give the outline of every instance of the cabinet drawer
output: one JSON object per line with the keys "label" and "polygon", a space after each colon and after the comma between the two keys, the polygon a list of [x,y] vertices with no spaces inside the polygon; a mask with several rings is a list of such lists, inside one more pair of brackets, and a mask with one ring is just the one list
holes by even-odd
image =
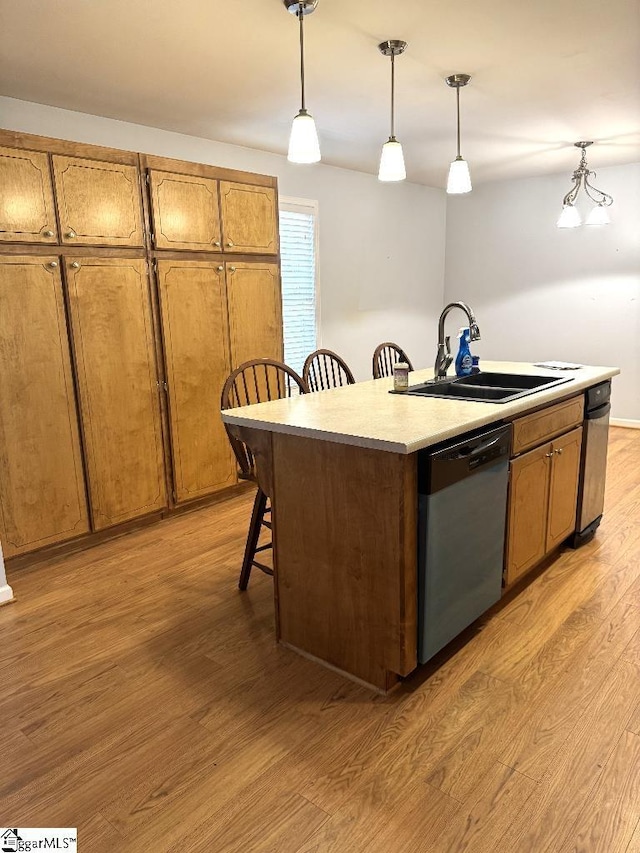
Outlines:
{"label": "cabinet drawer", "polygon": [[581,395],[518,419],[513,422],[513,443],[512,454],[516,455],[536,446],[582,423],[584,406],[584,399]]}

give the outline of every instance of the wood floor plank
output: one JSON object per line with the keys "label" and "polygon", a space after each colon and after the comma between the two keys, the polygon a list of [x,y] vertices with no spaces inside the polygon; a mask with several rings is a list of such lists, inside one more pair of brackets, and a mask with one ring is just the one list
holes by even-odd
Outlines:
{"label": "wood floor plank", "polygon": [[563,673],[549,684],[540,702],[533,706],[499,756],[502,762],[537,780],[541,780],[588,705],[595,697],[622,653],[640,618],[640,610],[621,601],[608,618],[598,625],[589,643],[567,662]]}
{"label": "wood floor plank", "polygon": [[449,821],[433,844],[429,849],[429,853],[491,853],[503,849],[499,845],[500,840],[517,814],[523,807],[537,786],[534,781],[501,764],[496,762],[476,791],[474,801],[469,805],[460,808],[454,818]]}
{"label": "wood floor plank", "polygon": [[636,826],[640,818],[640,737],[629,732],[624,732],[596,784],[588,796],[580,813],[568,835],[568,839],[560,853],[626,853]]}
{"label": "wood floor plank", "polygon": [[603,685],[601,691],[585,711],[580,721],[560,750],[553,764],[535,792],[509,828],[500,843],[505,850],[534,850],[538,853],[549,853],[558,849],[565,840],[609,758],[626,728],[632,712],[640,697],[640,669],[620,660]]}

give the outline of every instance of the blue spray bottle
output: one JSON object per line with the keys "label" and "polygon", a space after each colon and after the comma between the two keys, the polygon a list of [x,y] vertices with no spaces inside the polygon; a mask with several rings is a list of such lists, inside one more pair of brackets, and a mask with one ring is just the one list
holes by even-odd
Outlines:
{"label": "blue spray bottle", "polygon": [[455,361],[455,369],[457,377],[472,375],[473,359],[469,348],[470,334],[470,328],[461,328],[458,336],[459,340],[459,349]]}

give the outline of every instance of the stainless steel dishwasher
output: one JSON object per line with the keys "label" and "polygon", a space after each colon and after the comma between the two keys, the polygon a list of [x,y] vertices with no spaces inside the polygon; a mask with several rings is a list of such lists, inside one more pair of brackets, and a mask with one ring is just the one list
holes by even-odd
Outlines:
{"label": "stainless steel dishwasher", "polygon": [[585,395],[585,414],[584,418],[580,482],[579,487],[576,531],[570,543],[575,549],[592,539],[601,521],[604,507],[608,438],[610,411],[611,381],[609,380],[586,390]]}
{"label": "stainless steel dishwasher", "polygon": [[418,659],[423,664],[497,601],[501,595],[507,500],[509,455],[511,428],[507,425],[462,437],[449,444],[420,452],[418,461],[419,505],[418,566]]}

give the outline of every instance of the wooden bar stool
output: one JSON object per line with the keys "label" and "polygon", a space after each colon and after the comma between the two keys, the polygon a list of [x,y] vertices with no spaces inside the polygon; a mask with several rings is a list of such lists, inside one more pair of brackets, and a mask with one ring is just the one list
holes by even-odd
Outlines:
{"label": "wooden bar stool", "polygon": [[393,367],[396,362],[404,362],[408,364],[410,372],[414,369],[409,358],[403,349],[393,342],[385,342],[377,346],[373,355],[373,378],[376,379],[393,375]]}
{"label": "wooden bar stool", "polygon": [[303,378],[311,392],[319,391],[342,386],[355,384],[354,376],[344,360],[333,351],[326,349],[319,349],[309,355],[305,361],[303,369]]}
{"label": "wooden bar stool", "polygon": [[[242,364],[231,373],[224,384],[221,397],[221,409],[224,410],[291,396],[295,394],[308,392],[308,387],[302,378],[285,364],[272,359],[255,359]],[[239,589],[246,590],[253,565],[267,574],[273,575],[273,570],[256,559],[256,554],[272,548],[272,541],[258,546],[262,526],[272,530],[272,522],[264,516],[270,516],[271,510],[267,496],[258,485],[252,512],[239,581]],[[249,447],[229,432],[228,424],[225,429],[238,464],[240,478],[257,482],[254,456]]]}

